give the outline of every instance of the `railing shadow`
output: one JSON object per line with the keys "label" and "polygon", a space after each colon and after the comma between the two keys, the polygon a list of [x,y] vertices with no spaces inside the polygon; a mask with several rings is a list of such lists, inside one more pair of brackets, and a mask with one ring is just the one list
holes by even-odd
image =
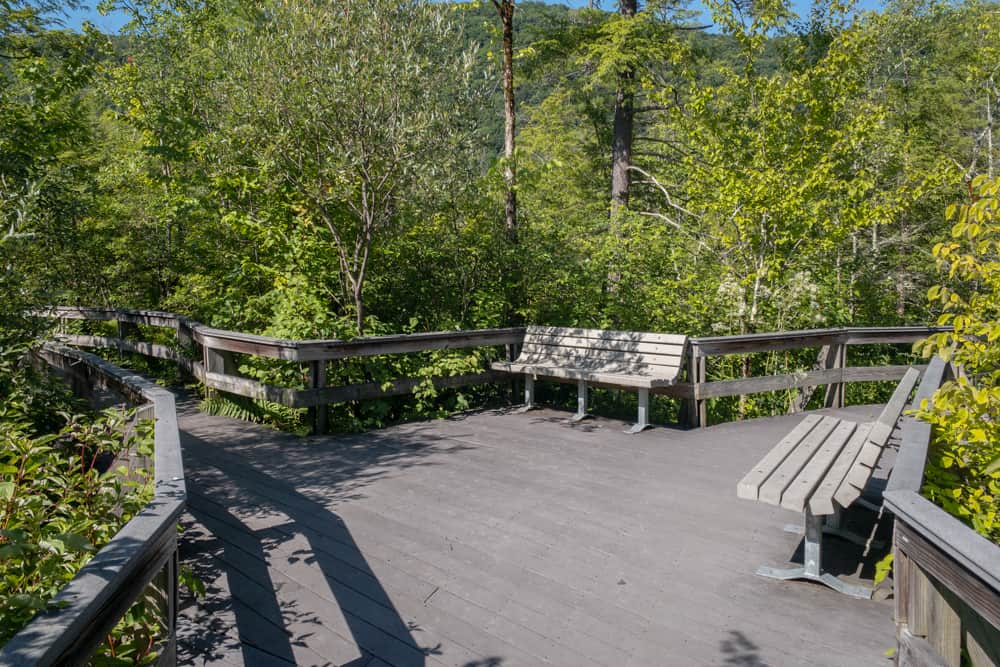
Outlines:
{"label": "railing shadow", "polygon": [[[209,560],[203,578],[226,573],[243,652],[264,648],[276,661],[295,662],[295,648],[308,638],[302,626],[320,629],[320,615],[291,607],[280,598],[268,569],[271,557],[290,566],[303,562],[318,569],[323,580],[313,582],[313,593],[322,595],[324,586],[342,614],[349,638],[363,654],[350,664],[366,664],[375,654],[394,665],[425,665],[425,657],[441,648],[420,646],[412,634],[420,629],[404,620],[369,565],[346,523],[323,503],[298,490],[303,487],[321,488],[324,501],[356,498],[361,487],[389,471],[421,464],[420,459],[430,447],[417,429],[410,444],[400,447],[398,437],[391,446],[370,433],[362,439],[339,439],[337,448],[314,447],[279,432],[267,440],[286,450],[277,475],[253,464],[250,457],[232,455],[242,445],[260,442],[258,434],[245,432],[226,435],[225,449],[186,432],[181,432],[189,483],[189,511],[194,519],[223,543],[221,557]],[[230,510],[233,506],[252,509],[263,528],[255,530]],[[187,646],[191,652],[211,657],[211,640]],[[218,543],[202,542],[202,550],[220,548]],[[257,455],[267,457],[267,450]]]}

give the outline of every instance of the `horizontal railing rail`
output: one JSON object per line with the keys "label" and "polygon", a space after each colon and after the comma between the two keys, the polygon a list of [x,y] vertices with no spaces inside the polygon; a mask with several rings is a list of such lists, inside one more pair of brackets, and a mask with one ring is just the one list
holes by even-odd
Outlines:
{"label": "horizontal railing rail", "polygon": [[[506,346],[510,357],[523,339],[525,329],[521,327],[435,332],[366,337],[352,340],[290,340],[211,328],[186,317],[158,311],[69,307],[53,307],[35,311],[36,315],[64,320],[118,321],[119,337],[62,334],[59,340],[76,346],[107,348],[173,361],[208,388],[249,398],[269,401],[293,408],[309,408],[314,432],[326,430],[326,407],[330,404],[411,394],[428,380],[437,388],[467,386],[505,381],[510,377],[491,370],[454,376],[427,378],[399,378],[386,382],[328,386],[326,362],[345,359],[452,349]],[[273,386],[240,375],[233,354],[243,354],[303,363],[308,386],[304,388]],[[177,348],[125,339],[127,324],[169,328],[176,332]],[[200,347],[200,360],[188,357],[182,350]]]}
{"label": "horizontal railing rail", "polygon": [[[326,362],[360,357],[491,346],[506,346],[508,358],[514,358],[524,336],[524,327],[435,332],[368,337],[351,340],[289,340],[212,328],[185,317],[157,311],[74,307],[55,307],[36,311],[38,315],[61,319],[118,321],[119,336],[63,335],[62,341],[78,346],[108,348],[172,361],[209,388],[254,399],[262,399],[294,408],[310,408],[314,431],[325,430],[327,404],[411,394],[428,379],[424,378],[399,378],[386,383],[365,383],[327,387]],[[901,379],[908,365],[847,366],[848,346],[912,343],[948,327],[910,326],[906,327],[851,327],[696,338],[690,339],[686,381],[653,392],[683,400],[681,420],[689,425],[708,426],[708,400],[795,389],[800,393],[792,407],[803,410],[816,387],[827,387],[824,406],[843,407],[845,399],[844,385],[855,382],[891,381]],[[709,381],[708,359],[729,355],[802,349],[820,348],[814,369],[790,373]],[[248,354],[304,364],[303,376],[309,379],[304,388],[273,386],[239,375],[233,354]],[[178,348],[126,339],[127,327],[132,325],[174,328]],[[506,382],[510,376],[485,369],[481,372],[429,380],[438,388]]]}
{"label": "horizontal railing rail", "polygon": [[[898,327],[849,327],[694,338],[690,340],[691,352],[688,361],[688,383],[686,387],[687,409],[686,421],[703,427],[708,425],[707,399],[741,396],[774,391],[799,390],[798,400],[792,403],[795,409],[802,409],[808,402],[814,389],[821,386],[827,387],[824,403],[825,407],[843,407],[845,403],[844,385],[854,382],[889,381],[902,379],[909,365],[863,366],[848,366],[847,351],[850,346],[912,343],[951,328],[928,326],[902,326]],[[812,370],[790,373],[721,380],[709,380],[708,360],[730,355],[793,350],[819,347],[817,358]]]}
{"label": "horizontal railing rail", "polygon": [[[894,539],[894,592],[899,664],[916,666],[945,665],[952,667],[968,664],[977,667],[1000,665],[1000,546],[989,541],[921,495],[927,458],[932,436],[931,425],[912,416],[904,417],[901,444],[884,495],[885,505],[895,516]],[[913,402],[918,406],[925,400],[931,400],[934,393],[949,377],[950,367],[939,357],[935,357],[929,365]]]}
{"label": "horizontal railing rail", "polygon": [[176,664],[177,556],[177,525],[185,505],[186,493],[174,396],[168,391],[141,377],[117,367],[94,355],[49,342],[35,352],[45,361],[93,386],[114,389],[135,403],[146,403],[140,412],[151,412],[154,419],[154,495],[150,502],[119,531],[74,577],[54,598],[48,610],[40,613],[0,649],[0,666],[85,665],[93,653],[130,607],[157,577],[162,577],[166,594],[166,633],[157,664]]}

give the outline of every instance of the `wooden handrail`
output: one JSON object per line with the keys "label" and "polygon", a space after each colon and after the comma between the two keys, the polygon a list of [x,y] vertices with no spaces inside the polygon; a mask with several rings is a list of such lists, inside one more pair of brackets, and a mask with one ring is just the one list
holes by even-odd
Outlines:
{"label": "wooden handrail", "polygon": [[[159,311],[73,307],[54,307],[36,311],[37,315],[54,318],[117,321],[121,323],[174,328],[179,341],[201,346],[201,360],[192,359],[167,346],[108,337],[71,335],[62,337],[66,343],[87,347],[106,347],[175,361],[186,371],[211,388],[256,399],[264,399],[292,407],[312,408],[314,429],[322,430],[326,404],[410,393],[421,382],[420,378],[398,378],[384,391],[372,383],[327,388],[325,380],[325,362],[331,360],[447,349],[505,345],[510,353],[522,342],[525,330],[521,327],[376,336],[347,340],[289,340],[212,328],[185,317]],[[846,349],[854,345],[910,343],[949,328],[945,327],[912,326],[908,327],[849,327],[694,338],[690,339],[687,380],[656,392],[684,400],[683,420],[690,425],[708,426],[707,403],[709,399],[791,389],[806,390],[803,401],[815,387],[828,386],[825,404],[830,408],[844,405],[844,385],[853,382],[899,380],[908,366],[848,367]],[[811,370],[770,376],[708,381],[707,360],[716,356],[820,347],[822,364]],[[308,364],[309,386],[303,389],[271,386],[237,375],[231,354],[246,354]],[[464,376],[434,380],[440,386],[457,386],[495,382],[503,378],[489,373],[475,373]]]}
{"label": "wooden handrail", "polygon": [[[894,591],[898,649],[903,664],[960,666],[963,650],[975,666],[1000,664],[1000,547],[983,537],[920,494],[932,432],[930,424],[909,415],[904,418],[901,444],[884,495],[885,506],[895,515],[894,542]],[[929,399],[950,375],[950,368],[941,358],[935,357],[928,366],[913,403]]]}
{"label": "wooden handrail", "polygon": [[83,376],[92,383],[113,387],[133,401],[151,404],[154,417],[154,494],[150,502],[123,527],[74,577],[54,598],[48,610],[40,613],[0,649],[0,665],[20,667],[86,663],[93,652],[156,576],[166,570],[168,634],[158,664],[174,664],[176,660],[177,564],[177,524],[185,506],[186,492],[176,412],[173,394],[141,377],[119,368],[94,355],[49,342],[36,353],[53,366]]}

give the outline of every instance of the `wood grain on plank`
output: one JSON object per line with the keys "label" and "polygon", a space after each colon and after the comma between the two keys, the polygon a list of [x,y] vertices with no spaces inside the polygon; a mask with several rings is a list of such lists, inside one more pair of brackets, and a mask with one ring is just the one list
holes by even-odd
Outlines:
{"label": "wood grain on plank", "polygon": [[764,484],[804,437],[821,421],[821,417],[817,415],[807,415],[773,448],[754,467],[737,485],[737,497],[754,501],[758,499],[760,487]]}
{"label": "wood grain on plank", "polygon": [[782,495],[781,500],[781,507],[794,511],[802,512],[827,473],[849,441],[857,426],[855,422],[844,420],[839,422],[834,430],[826,439]]}
{"label": "wood grain on plank", "polygon": [[826,439],[831,434],[840,421],[833,417],[826,416],[793,448],[768,478],[761,487],[758,496],[759,501],[774,505],[780,505],[782,495]]}

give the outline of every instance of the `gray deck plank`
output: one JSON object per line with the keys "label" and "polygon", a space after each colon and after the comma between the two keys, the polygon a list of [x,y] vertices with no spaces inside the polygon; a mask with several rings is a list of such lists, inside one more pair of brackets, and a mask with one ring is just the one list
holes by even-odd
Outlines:
{"label": "gray deck plank", "polygon": [[[212,555],[216,567],[235,569],[234,582],[242,599],[253,586],[239,575],[263,571],[277,603],[261,600],[215,610],[227,651],[216,654],[216,662],[239,664],[252,652],[233,652],[235,612],[286,625],[294,659],[303,665],[321,655],[334,664],[546,664],[720,664],[755,656],[756,664],[878,664],[893,637],[890,605],[846,599],[809,584],[772,582],[752,575],[760,563],[788,561],[799,539],[780,531],[790,512],[738,501],[731,488],[801,416],[725,425],[688,433],[659,428],[635,438],[620,434],[621,423],[601,419],[571,428],[564,424],[565,414],[542,410],[522,415],[482,413],[451,420],[411,424],[353,436],[300,439],[240,422],[185,412],[181,420],[194,504],[207,526],[190,517],[190,525],[227,542]],[[863,421],[871,408],[825,413]],[[435,648],[440,651],[408,661],[415,647]],[[397,642],[409,652],[398,656],[379,644]]]}

